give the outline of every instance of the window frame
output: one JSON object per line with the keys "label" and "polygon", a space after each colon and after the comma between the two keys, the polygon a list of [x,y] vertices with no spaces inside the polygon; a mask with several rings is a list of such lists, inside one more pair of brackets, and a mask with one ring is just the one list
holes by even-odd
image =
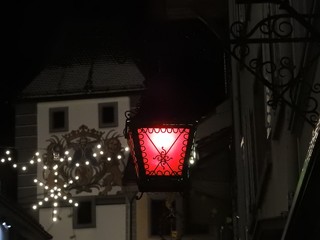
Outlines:
{"label": "window frame", "polygon": [[[99,117],[98,115],[99,121],[99,128],[103,128],[118,127],[118,120],[119,122],[118,115],[118,102],[103,102],[98,104],[98,111]],[[114,121],[109,123],[104,122],[103,119],[103,109],[106,107],[112,107],[113,109],[113,113]]]}
{"label": "window frame", "polygon": [[[69,130],[69,121],[68,123],[69,118],[68,115],[69,111],[68,107],[55,107],[53,108],[49,108],[49,131],[50,133],[61,132],[65,132]],[[64,127],[58,128],[54,128],[54,114],[58,112],[63,112],[64,114]]]}
{"label": "window frame", "polygon": [[[96,202],[94,197],[82,197],[78,199],[77,198],[78,206],[79,207],[74,206],[73,209],[73,229],[93,228],[96,228]],[[91,222],[89,223],[78,223],[78,212],[81,206],[81,202],[82,204],[84,202],[90,202],[91,206],[91,213],[90,211],[91,217]]]}

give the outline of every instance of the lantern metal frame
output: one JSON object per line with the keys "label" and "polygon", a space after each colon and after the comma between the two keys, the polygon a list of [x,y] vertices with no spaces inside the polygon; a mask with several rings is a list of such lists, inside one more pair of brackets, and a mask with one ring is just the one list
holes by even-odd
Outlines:
{"label": "lantern metal frame", "polygon": [[[196,130],[196,122],[180,123],[176,121],[157,121],[142,119],[136,116],[131,117],[130,111],[126,116],[126,126],[124,132],[126,138],[130,149],[137,177],[137,184],[140,192],[183,192],[187,190],[189,185],[189,172],[190,166],[189,161],[194,143],[194,138]],[[147,134],[154,133],[154,131],[159,131],[159,129],[176,129],[180,129],[180,137],[184,140],[180,140],[182,155],[180,155],[181,159],[179,161],[179,172],[171,169],[171,173],[157,172],[160,174],[155,173],[155,169],[151,170],[146,169],[145,165],[148,164],[146,156],[146,150],[144,145],[145,143],[143,139]],[[163,148],[155,160],[159,166],[163,167],[168,164],[170,156]],[[145,129],[153,129],[146,133]],[[172,145],[176,144],[177,139],[176,139]]]}

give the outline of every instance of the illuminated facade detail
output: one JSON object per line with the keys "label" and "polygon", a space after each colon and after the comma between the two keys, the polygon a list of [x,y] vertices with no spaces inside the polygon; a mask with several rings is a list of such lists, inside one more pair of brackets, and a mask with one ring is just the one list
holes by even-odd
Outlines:
{"label": "illuminated facade detail", "polygon": [[[34,179],[34,183],[43,190],[43,194],[32,207],[35,210],[42,207],[52,207],[52,220],[55,221],[59,220],[58,212],[60,205],[71,205],[77,207],[78,203],[71,198],[83,192],[92,193],[94,189],[98,195],[106,195],[112,190],[113,186],[121,186],[125,157],[126,148],[122,147],[120,140],[121,135],[117,134],[114,130],[110,130],[107,134],[101,131],[90,129],[83,124],[78,130],[74,130],[60,137],[53,135],[47,141],[49,143],[45,150],[36,152],[28,163],[31,165],[37,165],[41,167],[41,177]],[[0,155],[1,163],[12,162],[12,167],[27,173],[28,166],[24,164],[20,164],[13,160],[12,153],[13,149],[7,149]]]}
{"label": "illuminated facade detail", "polygon": [[121,186],[122,172],[119,168],[124,157],[124,149],[119,140],[120,135],[115,133],[112,129],[105,137],[103,132],[93,129],[89,129],[86,125],[81,125],[78,130],[74,130],[69,133],[64,135],[60,138],[54,135],[48,140],[50,143],[47,147],[46,151],[43,155],[43,159],[44,169],[42,174],[45,182],[50,185],[55,184],[69,192],[74,189],[76,194],[83,192],[87,192],[91,193],[93,189],[98,190],[98,195],[107,195],[113,186]]}

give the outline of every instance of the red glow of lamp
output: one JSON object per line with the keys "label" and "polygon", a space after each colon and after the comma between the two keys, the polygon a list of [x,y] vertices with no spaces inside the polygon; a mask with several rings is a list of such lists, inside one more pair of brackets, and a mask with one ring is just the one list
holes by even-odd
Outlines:
{"label": "red glow of lamp", "polygon": [[127,119],[126,126],[126,135],[136,171],[139,191],[144,192],[183,192],[188,187],[189,169],[189,160],[194,138],[195,130],[194,124],[160,123],[153,124],[149,123],[143,124],[140,120],[134,119]]}

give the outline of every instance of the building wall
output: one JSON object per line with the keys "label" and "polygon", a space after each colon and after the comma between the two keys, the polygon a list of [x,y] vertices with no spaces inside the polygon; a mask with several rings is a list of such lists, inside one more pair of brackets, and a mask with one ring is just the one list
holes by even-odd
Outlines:
{"label": "building wall", "polygon": [[[48,139],[54,135],[60,138],[65,134],[74,130],[78,130],[81,125],[85,125],[90,129],[95,129],[101,132],[119,135],[119,139],[123,148],[126,147],[126,140],[123,136],[123,130],[125,127],[125,111],[130,110],[130,101],[129,97],[114,97],[112,98],[86,99],[81,100],[59,101],[44,102],[18,105],[16,119],[18,123],[16,127],[17,136],[16,141],[19,154],[19,162],[28,166],[28,171],[19,174],[19,190],[20,201],[23,201],[24,195],[29,196],[28,201],[25,201],[25,206],[44,227],[53,237],[53,239],[68,239],[75,234],[75,239],[105,239],[106,234],[112,236],[112,239],[117,239],[121,240],[126,239],[128,231],[126,217],[127,217],[126,206],[123,200],[119,202],[111,200],[110,204],[100,202],[96,207],[96,228],[91,228],[73,229],[72,220],[72,211],[73,207],[67,204],[63,204],[59,210],[59,220],[56,222],[52,222],[52,208],[40,208],[36,211],[31,210],[32,205],[37,203],[41,198],[44,189],[36,185],[33,181],[34,177],[42,181],[42,163],[38,163],[37,167],[28,163],[36,151],[44,153],[49,143]],[[118,102],[118,126],[107,128],[99,128],[99,118],[98,103]],[[68,131],[49,133],[49,108],[68,107]],[[73,197],[77,198],[87,196],[95,197],[98,193],[94,188],[91,193],[83,192],[77,194],[73,191]],[[114,196],[118,194],[122,191],[121,186],[114,186],[107,194]],[[120,162],[119,168],[123,172],[127,159],[127,155]],[[24,194],[26,188],[28,193]],[[30,142],[28,139],[35,140]]]}
{"label": "building wall", "polygon": [[[296,77],[301,69],[308,66],[307,61],[312,59],[314,48],[304,42],[297,43],[281,42],[270,44],[267,40],[249,44],[247,54],[241,55],[236,52],[232,52],[237,57],[232,57],[232,76],[235,136],[237,179],[237,205],[235,226],[241,239],[262,239],[266,236],[273,236],[272,239],[280,239],[284,224],[290,210],[293,198],[297,190],[297,185],[310,141],[313,128],[305,119],[300,117],[308,107],[298,102],[310,93],[319,102],[319,94],[315,94],[305,91],[298,91],[298,95],[292,100],[289,90],[283,96],[289,103],[298,104],[299,111],[284,102],[278,102],[275,108],[270,108],[267,103],[270,93],[267,86],[273,80],[286,82],[291,76]],[[237,4],[237,1],[229,1],[230,12],[230,24],[240,21],[244,23],[244,34],[249,33],[259,21],[271,15],[287,13],[284,9],[280,9],[278,4],[269,3],[261,4]],[[301,72],[303,81],[313,84],[317,82],[317,67],[320,59],[314,62],[309,62],[309,68]],[[311,1],[290,1],[291,6],[300,13],[310,13]],[[304,36],[306,30],[296,20],[289,18],[294,29],[292,37]],[[266,37],[258,28],[248,39],[260,39]],[[276,69],[272,74],[266,70],[272,66],[266,62],[270,60]],[[261,171],[261,163],[266,163],[267,171]],[[259,68],[259,63],[265,63],[261,72]],[[291,61],[288,66],[283,61],[284,59]],[[278,25],[274,25],[276,31],[281,32],[281,28],[277,29]],[[263,77],[266,83],[260,82]],[[319,48],[315,51],[319,53]]]}
{"label": "building wall", "polygon": [[59,209],[59,214],[61,219],[58,223],[53,223],[51,219],[51,209],[42,209],[40,212],[40,221],[44,228],[46,230],[53,236],[53,240],[71,239],[82,240],[86,240],[90,239],[101,240],[108,238],[115,240],[122,240],[126,239],[126,208],[125,204],[118,204],[112,205],[96,206],[96,227],[94,228],[73,229],[72,216],[72,208],[65,207]]}
{"label": "building wall", "polygon": [[[28,165],[30,159],[33,155],[37,147],[37,108],[35,103],[21,103],[16,105],[15,120],[15,146],[17,150],[18,162],[22,165]],[[37,175],[37,171],[36,167],[29,167],[28,172],[23,172],[19,167],[18,172],[18,189],[17,193],[18,197],[18,203],[32,215],[36,220],[38,215],[31,211],[31,207],[34,201],[34,197],[37,193],[37,189],[35,183],[34,185],[33,180]]]}
{"label": "building wall", "polygon": [[[98,130],[107,132],[109,130],[114,129],[116,133],[123,135],[122,134],[125,127],[125,111],[130,110],[130,102],[128,97],[121,97],[117,98],[109,98],[77,100],[69,101],[65,101],[49,102],[39,103],[37,107],[37,111],[38,113],[37,118],[38,126],[37,124],[38,134],[38,147],[43,148],[47,146],[47,142],[46,141],[52,134],[49,133],[49,108],[58,107],[69,107],[69,131],[73,130],[77,130],[81,125],[85,125],[89,127]],[[109,102],[118,102],[118,127],[99,129],[98,111],[98,103],[107,103]],[[122,145],[126,144],[125,138],[121,138]],[[65,132],[61,132],[54,135],[60,136],[61,134],[65,134]]]}

